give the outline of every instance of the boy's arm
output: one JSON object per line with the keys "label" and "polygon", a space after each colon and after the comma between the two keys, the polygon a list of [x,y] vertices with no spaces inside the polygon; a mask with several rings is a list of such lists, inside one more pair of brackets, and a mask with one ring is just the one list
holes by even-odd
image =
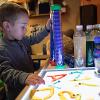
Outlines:
{"label": "boy's arm", "polygon": [[30,37],[26,37],[26,40],[24,37],[24,39],[26,43],[25,44],[29,45],[27,46],[31,45],[41,42],[48,34],[50,32],[51,24],[51,19],[48,19],[48,20],[43,30],[40,32],[36,34],[33,33]]}
{"label": "boy's arm", "polygon": [[10,59],[4,51],[0,50],[0,79],[4,81],[8,86],[16,88],[14,87],[17,87],[19,85],[23,86],[32,84],[32,85],[45,83],[43,79],[39,76],[35,74],[31,73],[28,73],[14,69],[11,65],[10,63]]}
{"label": "boy's arm", "polygon": [[16,70],[11,66],[10,62],[10,58],[8,57],[7,56],[7,55],[4,51],[0,50],[0,79],[2,80],[7,84],[13,86],[11,87],[16,86],[19,84],[22,85],[26,84],[25,83],[25,81],[29,74],[29,73],[24,72],[22,71]]}
{"label": "boy's arm", "polygon": [[25,42],[29,45],[32,45],[40,42],[48,35],[49,31],[48,29],[47,31],[46,25],[43,30],[40,32],[36,34],[33,33],[33,34],[29,36],[24,38]]}

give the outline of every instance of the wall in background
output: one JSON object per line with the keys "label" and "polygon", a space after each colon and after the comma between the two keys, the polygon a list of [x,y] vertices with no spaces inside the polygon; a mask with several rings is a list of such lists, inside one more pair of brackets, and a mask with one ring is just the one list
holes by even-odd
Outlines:
{"label": "wall in background", "polygon": [[97,6],[97,23],[100,24],[100,0],[81,0],[81,5],[86,5],[93,4]]}
{"label": "wall in background", "polygon": [[0,5],[3,3],[7,2],[7,0],[0,0]]}

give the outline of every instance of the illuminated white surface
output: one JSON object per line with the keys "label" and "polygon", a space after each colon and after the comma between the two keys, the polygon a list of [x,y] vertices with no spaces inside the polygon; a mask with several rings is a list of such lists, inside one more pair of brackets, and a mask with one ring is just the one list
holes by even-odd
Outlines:
{"label": "illuminated white surface", "polygon": [[[93,70],[88,70],[82,71],[78,70],[78,73],[75,73],[73,72],[76,72],[74,71],[47,71],[44,77],[44,79],[46,83],[44,86],[43,84],[38,87],[37,89],[46,88],[51,86],[54,87],[54,95],[49,99],[47,100],[60,100],[58,94],[61,91],[73,91],[76,95],[77,93],[82,95],[81,100],[100,100],[100,96],[97,94],[100,93],[100,78],[95,77],[94,72]],[[51,76],[55,75],[59,75],[60,74],[67,74],[66,76],[60,79],[59,80],[60,82],[58,83],[56,83],[58,80],[57,81],[52,82],[52,78],[47,76],[53,75]],[[40,98],[42,98],[48,95],[49,93],[49,91],[38,91],[40,92],[36,92],[35,95],[36,96]],[[30,87],[26,92],[22,99],[23,100],[30,100],[29,98],[29,94],[30,92],[33,88],[31,85]],[[79,86],[78,84],[79,82],[89,84],[93,84],[98,85],[98,87],[94,86],[87,86],[83,85]],[[64,94],[65,97],[66,95],[66,100],[74,100],[76,99],[71,99],[68,94]],[[74,79],[76,78],[81,81],[76,81],[72,82],[73,78]],[[80,79],[83,79],[86,78],[89,80],[82,80]],[[72,75],[71,72],[73,73]]]}

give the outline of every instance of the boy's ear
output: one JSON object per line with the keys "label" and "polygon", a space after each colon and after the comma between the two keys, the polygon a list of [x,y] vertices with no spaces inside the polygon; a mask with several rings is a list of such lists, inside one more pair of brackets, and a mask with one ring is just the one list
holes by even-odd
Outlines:
{"label": "boy's ear", "polygon": [[8,33],[10,30],[10,23],[6,21],[4,21],[3,24],[4,31],[5,29]]}

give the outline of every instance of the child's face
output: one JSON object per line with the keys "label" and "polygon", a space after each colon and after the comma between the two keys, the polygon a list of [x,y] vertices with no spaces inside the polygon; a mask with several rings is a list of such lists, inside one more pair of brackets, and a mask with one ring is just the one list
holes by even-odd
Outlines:
{"label": "child's face", "polygon": [[24,36],[27,28],[28,20],[29,20],[28,16],[24,14],[25,15],[20,15],[18,16],[16,22],[15,20],[14,25],[10,24],[10,28],[9,26],[10,32],[8,34],[8,38],[19,40],[21,40]]}

